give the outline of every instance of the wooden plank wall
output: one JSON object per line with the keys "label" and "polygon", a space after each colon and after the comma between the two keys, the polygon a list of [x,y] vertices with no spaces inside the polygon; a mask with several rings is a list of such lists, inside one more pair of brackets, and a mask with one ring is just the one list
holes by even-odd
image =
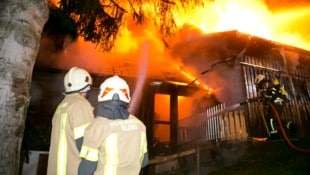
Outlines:
{"label": "wooden plank wall", "polygon": [[243,110],[239,110],[226,112],[222,112],[225,108],[223,104],[207,109],[207,111],[187,118],[183,119],[179,121],[178,136],[178,144],[183,144],[197,140],[201,142],[205,142],[213,140],[245,140],[249,137],[247,132],[245,115]]}
{"label": "wooden plank wall", "polygon": [[[290,121],[295,123],[300,127],[299,134],[304,135],[310,135],[310,65],[299,65],[293,69],[289,68],[284,58],[280,56],[276,57],[272,57],[275,55],[268,55],[264,57],[242,56],[239,63],[242,67],[247,100],[258,96],[254,82],[255,78],[258,74],[263,74],[270,79],[278,79],[280,83],[287,91],[289,99],[285,104],[281,119],[287,122]],[[229,139],[244,140],[250,137],[266,137],[266,127],[263,119],[263,110],[261,102],[249,102],[245,110],[239,110],[224,112],[225,106],[224,104],[218,105],[205,110],[207,111],[179,121],[178,134],[178,144],[199,140],[203,142],[206,141],[222,139]]]}
{"label": "wooden plank wall", "polygon": [[[260,74],[264,74],[267,78],[271,79],[275,78],[279,80],[280,84],[284,87],[288,94],[288,100],[285,105],[282,115],[280,116],[282,120],[287,122],[290,121],[295,123],[299,126],[301,135],[305,135],[310,133],[310,91],[309,93],[310,85],[310,70],[309,65],[300,65],[295,67],[294,69],[288,68],[290,65],[285,64],[284,58],[280,59],[276,59],[268,56],[261,58],[250,56],[243,56],[240,62],[243,67],[243,73],[245,82],[246,92],[247,98],[249,99],[257,97],[256,88],[254,82],[256,75]],[[261,111],[257,102],[253,102],[248,104],[248,114],[246,118],[250,136],[254,136],[253,137],[265,135],[265,130],[261,115]]]}

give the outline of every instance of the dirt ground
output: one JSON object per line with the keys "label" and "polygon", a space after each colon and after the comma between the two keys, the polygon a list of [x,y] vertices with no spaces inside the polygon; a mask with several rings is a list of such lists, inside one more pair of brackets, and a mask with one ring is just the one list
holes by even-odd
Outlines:
{"label": "dirt ground", "polygon": [[[297,151],[288,145],[282,138],[278,140],[269,140],[262,142],[251,142],[248,147],[246,153],[236,162],[230,166],[224,167],[209,174],[211,175],[303,175],[310,174],[310,153],[307,153]],[[310,151],[310,136],[309,138],[305,138],[291,141],[292,144],[298,148],[302,148]]]}

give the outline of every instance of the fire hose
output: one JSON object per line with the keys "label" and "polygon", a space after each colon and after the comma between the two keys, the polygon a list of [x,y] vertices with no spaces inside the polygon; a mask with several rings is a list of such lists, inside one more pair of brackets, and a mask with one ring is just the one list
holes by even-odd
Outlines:
{"label": "fire hose", "polygon": [[284,139],[289,146],[296,151],[304,153],[310,153],[310,149],[307,149],[298,147],[291,143],[291,141],[289,139],[283,126],[281,120],[279,116],[279,114],[274,105],[270,102],[268,104],[271,108],[273,112],[280,129],[281,133],[284,138]]}

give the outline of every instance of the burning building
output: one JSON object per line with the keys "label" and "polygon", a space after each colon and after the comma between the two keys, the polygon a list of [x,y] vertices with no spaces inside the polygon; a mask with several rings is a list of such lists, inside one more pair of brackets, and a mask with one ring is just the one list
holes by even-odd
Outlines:
{"label": "burning building", "polygon": [[[289,121],[298,125],[298,137],[309,135],[310,97],[309,89],[310,73],[310,52],[305,50],[236,31],[230,31],[205,35],[204,39],[192,40],[176,47],[181,50],[187,49],[187,55],[183,54],[186,65],[195,67],[201,75],[184,84],[169,82],[163,82],[149,87],[148,95],[143,100],[141,106],[143,110],[139,115],[143,117],[149,132],[149,144],[155,146],[149,150],[155,155],[160,155],[161,151],[171,153],[180,151],[182,146],[196,147],[197,145],[205,145],[214,141],[218,142],[230,140],[246,141],[250,138],[260,138],[260,140],[266,140],[267,135],[264,110],[260,101],[252,101],[259,96],[254,82],[257,75],[262,74],[271,79],[277,79],[286,90],[288,94],[288,99],[285,103],[283,111],[280,117],[282,121]],[[194,83],[200,81],[208,85],[209,90],[203,89],[201,83]],[[181,152],[173,156],[181,156],[189,152]],[[289,135],[290,139],[297,136]],[[160,159],[152,163],[161,162]],[[248,100],[250,103],[241,103]],[[194,45],[194,50],[190,48]],[[197,93],[200,98],[196,98]]]}
{"label": "burning building", "polygon": [[[257,97],[257,91],[254,82],[255,76],[259,74],[263,74],[270,78],[275,78],[279,80],[282,86],[287,90],[289,98],[288,102],[286,103],[282,119],[294,122],[300,126],[301,134],[309,134],[309,96],[309,51],[246,34],[235,31],[230,31],[206,35],[203,39],[195,40],[178,47],[182,50],[182,47],[189,47],[200,42],[204,43],[187,52],[192,58],[188,58],[188,66],[196,67],[200,73],[200,76],[182,85],[170,82],[163,82],[156,86],[150,86],[151,89],[155,89],[142,105],[146,104],[149,108],[150,112],[142,113],[146,122],[153,138],[150,138],[150,142],[161,140],[156,135],[158,125],[162,125],[162,132],[166,133],[166,136],[161,135],[164,141],[170,141],[173,145],[196,140],[200,138],[208,140],[223,139],[233,139],[238,138],[247,139],[247,137],[261,137],[265,135],[265,130],[264,126],[257,102],[253,102],[246,105],[240,105],[241,102],[247,100]],[[208,91],[193,82],[200,81],[208,85],[212,92]],[[163,110],[156,106],[156,99],[162,98],[165,102],[158,102],[166,109]],[[186,104],[182,106],[181,97],[191,97],[187,100],[192,105]],[[193,91],[197,93],[199,88],[200,95],[200,99],[195,98]],[[202,105],[207,104],[201,109],[195,108],[194,103]],[[168,94],[167,98],[159,94]],[[186,110],[187,106],[191,106],[191,110]],[[190,59],[196,59],[196,61],[189,62]],[[180,129],[187,127],[187,131]],[[194,65],[193,64],[197,63],[201,66]],[[186,55],[184,59],[186,61]]]}
{"label": "burning building", "polygon": [[[205,35],[196,39],[174,46],[171,55],[181,58],[187,67],[178,71],[175,77],[171,75],[163,77],[144,78],[142,84],[137,78],[120,67],[112,70],[103,75],[94,74],[95,89],[89,97],[95,107],[99,84],[108,76],[114,74],[120,74],[128,81],[133,93],[136,99],[135,104],[131,104],[130,110],[135,114],[146,124],[148,133],[149,150],[152,157],[165,152],[177,152],[177,147],[181,145],[189,145],[193,143],[207,144],[208,142],[226,140],[246,140],[253,137],[266,137],[266,132],[259,107],[259,102],[254,101],[241,106],[242,102],[258,96],[254,81],[256,75],[263,74],[268,78],[276,77],[288,92],[289,100],[285,104],[285,108],[281,118],[296,123],[299,127],[299,136],[309,135],[310,121],[310,52],[302,49],[240,32],[235,31],[219,32]],[[64,71],[54,70],[43,71],[38,69],[34,72],[31,92],[32,98],[28,113],[24,149],[47,150],[49,143],[50,123],[53,111],[62,98],[62,88],[55,88],[54,84],[62,84]],[[195,69],[197,73],[195,77],[178,78],[180,74],[185,75],[188,68]],[[36,145],[30,140],[34,137],[36,133],[36,139],[41,138],[41,142]],[[28,139],[26,133],[30,134]]]}
{"label": "burning building", "polygon": [[[52,116],[57,104],[61,101],[63,92],[62,85],[64,72],[72,66],[79,66],[85,68],[91,72],[94,78],[94,89],[90,95],[90,101],[95,107],[99,84],[109,75],[118,74],[125,78],[129,83],[133,96],[130,110],[140,118],[147,126],[149,150],[152,159],[151,165],[158,163],[157,156],[178,153],[181,145],[192,146],[216,141],[235,140],[243,141],[255,137],[265,137],[266,133],[259,102],[255,101],[240,105],[244,101],[257,97],[257,90],[254,84],[255,75],[262,74],[269,78],[277,78],[287,91],[289,98],[281,118],[296,123],[299,127],[299,136],[310,135],[310,113],[310,51],[301,49],[296,37],[281,37],[287,35],[277,35],[284,25],[290,32],[296,27],[304,25],[301,34],[307,34],[309,27],[304,22],[295,20],[301,17],[307,18],[309,14],[309,6],[300,6],[292,11],[271,15],[269,9],[278,7],[277,1],[240,1],[236,4],[223,1],[213,3],[193,14],[182,16],[176,21],[181,28],[181,33],[174,37],[170,48],[166,50],[162,49],[161,43],[150,27],[128,26],[136,32],[129,30],[124,33],[123,38],[116,44],[119,48],[108,53],[98,53],[93,47],[80,40],[67,46],[61,54],[49,52],[50,43],[47,38],[43,37],[33,77],[31,88],[31,100],[29,108],[23,148],[27,150],[48,150]],[[265,39],[268,32],[278,41]],[[147,44],[138,45],[147,37]],[[258,10],[261,16],[251,13]],[[264,2],[272,4],[266,8]],[[238,6],[239,2],[246,3],[242,6]],[[255,36],[248,33],[260,34]],[[237,28],[246,30],[233,30]],[[251,11],[247,10],[250,5]],[[141,51],[140,55],[136,51]]]}
{"label": "burning building", "polygon": [[[280,80],[281,84],[287,89],[289,96],[289,102],[286,107],[285,113],[283,117],[296,122],[303,126],[304,128],[308,128],[309,120],[308,122],[309,111],[306,106],[309,98],[309,93],[307,89],[309,89],[309,67],[307,66],[309,63],[309,53],[307,51],[260,38],[242,34],[236,31],[231,32],[227,32],[219,34],[222,39],[227,41],[231,47],[241,51],[239,54],[223,59],[226,64],[235,67],[230,74],[233,74],[234,78],[228,78],[232,86],[227,88],[238,88],[243,93],[235,93],[234,95],[239,94],[234,98],[230,94],[230,100],[224,102],[226,103],[237,98],[238,100],[229,104],[237,103],[239,99],[237,97],[249,99],[257,96],[257,92],[254,83],[255,76],[259,74],[264,74],[269,77],[274,77]],[[259,118],[255,113],[255,107],[250,105],[247,110],[248,112],[247,121],[250,135],[255,136],[259,126],[254,123],[259,122]],[[237,80],[242,80],[235,84],[232,82],[238,82]],[[297,116],[300,114],[305,117]],[[236,71],[240,73],[231,73]],[[249,128],[256,128],[252,130]],[[227,91],[229,95],[229,90]]]}

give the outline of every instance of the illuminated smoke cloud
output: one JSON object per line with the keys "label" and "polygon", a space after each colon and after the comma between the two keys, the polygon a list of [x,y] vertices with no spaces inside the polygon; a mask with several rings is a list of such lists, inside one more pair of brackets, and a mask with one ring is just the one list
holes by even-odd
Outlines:
{"label": "illuminated smoke cloud", "polygon": [[[185,79],[180,70],[185,70],[199,80],[215,89],[220,101],[225,101],[227,97],[222,97],[220,92],[224,89],[230,89],[224,94],[238,94],[241,89],[235,88],[239,80],[231,81],[226,81],[227,79],[231,80],[235,77],[234,74],[229,73],[231,69],[236,69],[231,65],[225,64],[215,67],[215,71],[206,73],[201,75],[202,72],[210,68],[213,63],[220,60],[226,59],[231,55],[237,55],[224,42],[220,42],[218,38],[208,36],[208,33],[217,31],[218,24],[216,22],[220,21],[220,17],[225,17],[226,12],[223,10],[228,10],[228,1],[224,0],[220,0],[207,5],[196,14],[194,12],[189,21],[183,21],[178,19],[180,28],[180,32],[173,37],[167,38],[168,48],[165,48],[160,36],[155,30],[153,26],[138,26],[130,21],[128,21],[128,26],[122,33],[120,39],[117,40],[116,47],[111,52],[103,53],[92,44],[84,41],[80,38],[75,42],[67,46],[64,51],[55,53],[49,39],[42,37],[41,48],[37,60],[37,66],[42,67],[66,70],[73,66],[79,66],[84,68],[95,74],[102,75],[117,73],[123,76],[136,77],[141,72],[147,71],[147,78],[151,77],[166,80],[172,79],[181,80]],[[260,22],[266,22],[274,35],[270,39],[282,42],[299,46],[304,46],[304,48],[309,48],[309,30],[310,25],[307,25],[308,20],[302,19],[309,19],[310,5],[307,0],[291,1],[287,0],[275,1],[270,0],[264,1],[257,0],[250,3],[254,7],[252,11],[263,14],[263,17],[268,17]],[[141,47],[146,39],[149,43],[148,56],[148,68],[139,66],[141,63]],[[286,53],[286,57],[292,58],[289,64],[295,67],[298,63],[298,55]],[[249,1],[235,1],[242,7],[246,7],[241,3],[249,4]],[[287,11],[283,10],[292,6],[294,6],[294,10]],[[220,7],[220,12],[210,8]],[[201,27],[200,22],[204,22],[205,27]],[[240,99],[233,99],[234,102]]]}

